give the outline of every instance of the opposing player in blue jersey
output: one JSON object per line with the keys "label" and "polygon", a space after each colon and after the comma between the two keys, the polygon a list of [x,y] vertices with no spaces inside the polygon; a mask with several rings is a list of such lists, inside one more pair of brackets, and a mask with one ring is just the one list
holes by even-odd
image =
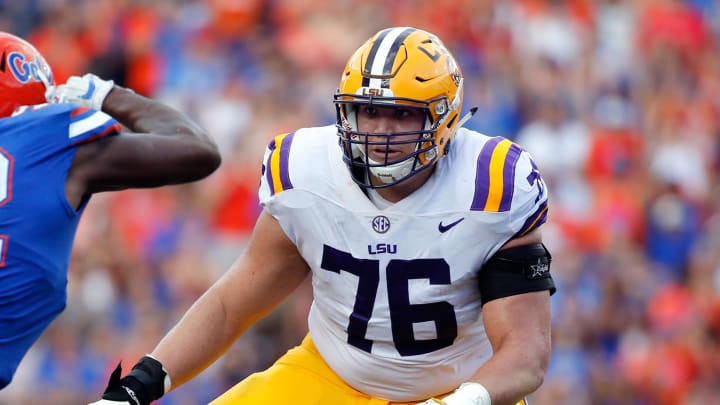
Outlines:
{"label": "opposing player in blue jersey", "polygon": [[547,216],[547,189],[528,152],[505,138],[487,136],[462,127],[463,77],[452,55],[435,35],[410,27],[393,27],[378,32],[355,52],[345,67],[335,99],[337,124],[303,129],[275,137],[266,151],[259,194],[263,209],[247,248],[224,276],[193,305],[178,324],[122,379],[117,368],[99,404],[146,404],[192,378],[219,357],[246,328],[274,308],[311,273],[314,298],[308,320],[310,334],[266,371],[251,375],[213,401],[212,405],[251,404],[344,405],[414,404],[479,405],[524,403],[524,397],[542,384],[550,353],[550,294],[555,288],[549,272],[550,255],[542,242],[540,228]]}
{"label": "opposing player in blue jersey", "polygon": [[[220,158],[215,144],[203,130],[178,111],[92,75],[70,78],[66,84],[55,87],[51,70],[43,58],[32,45],[14,35],[0,32],[0,379],[0,389],[8,385],[24,355],[51,322],[65,308],[67,276],[71,249],[78,222],[93,193],[137,187],[152,187],[198,180],[212,173],[219,166]],[[133,132],[123,134],[121,124]],[[46,98],[52,99],[55,103],[46,103]]]}

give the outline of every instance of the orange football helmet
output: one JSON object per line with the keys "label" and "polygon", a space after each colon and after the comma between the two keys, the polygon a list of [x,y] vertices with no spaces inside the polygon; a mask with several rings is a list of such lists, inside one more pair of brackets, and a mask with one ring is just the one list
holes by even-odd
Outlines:
{"label": "orange football helmet", "polygon": [[[411,27],[395,27],[381,30],[361,46],[350,58],[343,72],[339,88],[334,97],[337,115],[337,126],[345,161],[350,168],[355,181],[362,187],[377,188],[392,186],[432,166],[438,159],[446,154],[450,143],[458,129],[464,121],[459,118],[463,101],[463,79],[461,71],[452,55],[434,34]],[[381,141],[369,141],[369,133],[359,132],[356,113],[359,107],[366,105],[382,107],[399,105],[403,108],[419,108],[425,112],[425,123],[422,131],[380,134],[388,137]],[[417,133],[415,152],[394,161],[377,162],[367,156],[371,145],[390,145],[408,141],[399,141],[398,136],[405,138]],[[370,179],[370,173],[382,181],[381,185],[373,185]],[[373,133],[373,139],[378,139],[378,134]]]}
{"label": "orange football helmet", "polygon": [[0,117],[8,117],[20,106],[41,104],[46,102],[46,91],[55,85],[51,69],[39,52],[28,42],[14,35],[0,31]]}

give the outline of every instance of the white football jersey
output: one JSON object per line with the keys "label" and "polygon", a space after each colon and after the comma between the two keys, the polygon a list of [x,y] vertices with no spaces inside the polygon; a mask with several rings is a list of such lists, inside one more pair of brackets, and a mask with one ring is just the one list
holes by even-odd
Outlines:
{"label": "white football jersey", "polygon": [[316,128],[307,128],[276,137],[266,150],[259,196],[264,209],[275,217],[311,268],[314,299],[309,316],[309,330],[319,352],[334,371],[351,386],[374,397],[395,401],[414,401],[450,391],[469,378],[491,356],[492,350],[483,327],[477,274],[483,264],[508,240],[537,228],[545,221],[547,206],[545,186],[530,156],[517,145],[502,137],[490,137],[462,128],[458,132],[446,157],[439,160],[433,174],[422,187],[401,201],[381,210],[377,208],[355,182],[343,160],[335,125]]}

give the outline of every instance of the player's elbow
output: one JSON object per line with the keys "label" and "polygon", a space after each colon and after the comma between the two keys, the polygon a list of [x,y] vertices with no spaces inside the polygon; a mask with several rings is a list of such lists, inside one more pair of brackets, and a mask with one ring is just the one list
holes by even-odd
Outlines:
{"label": "player's elbow", "polygon": [[209,175],[219,168],[221,164],[222,160],[221,155],[216,145],[213,143],[208,145],[206,149],[201,156],[202,166],[205,172],[203,176],[204,177]]}
{"label": "player's elbow", "polygon": [[198,180],[206,177],[213,173],[221,165],[222,159],[216,144],[208,139],[204,142],[198,142],[193,148],[193,152],[191,158],[192,163],[188,166],[193,169],[192,174],[193,180]]}
{"label": "player's elbow", "polygon": [[540,353],[532,360],[529,363],[525,369],[525,380],[529,392],[535,392],[544,382],[544,381],[548,366],[550,354],[549,348],[548,350]]}
{"label": "player's elbow", "polygon": [[533,392],[537,390],[544,382],[546,371],[546,367],[532,367],[527,370],[526,382],[527,381],[528,392]]}

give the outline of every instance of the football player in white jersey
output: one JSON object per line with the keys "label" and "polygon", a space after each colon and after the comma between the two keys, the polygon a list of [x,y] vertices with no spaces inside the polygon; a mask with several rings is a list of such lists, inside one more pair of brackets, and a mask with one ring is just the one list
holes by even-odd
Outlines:
{"label": "football player in white jersey", "polygon": [[267,370],[252,375],[217,398],[212,404],[414,404],[479,405],[520,403],[542,383],[551,351],[549,299],[555,288],[549,272],[550,255],[541,240],[540,227],[546,220],[547,190],[530,155],[519,146],[502,137],[490,137],[461,127],[472,111],[461,118],[464,79],[452,55],[435,35],[412,27],[393,27],[378,32],[355,52],[345,68],[334,101],[337,111],[337,125],[302,129],[275,137],[266,150],[259,194],[263,209],[247,248],[227,272],[188,311],[178,324],[123,379],[118,365],[99,404],[146,404],[188,381],[217,359],[250,325],[274,309],[311,273],[314,298],[309,315],[309,335]]}

